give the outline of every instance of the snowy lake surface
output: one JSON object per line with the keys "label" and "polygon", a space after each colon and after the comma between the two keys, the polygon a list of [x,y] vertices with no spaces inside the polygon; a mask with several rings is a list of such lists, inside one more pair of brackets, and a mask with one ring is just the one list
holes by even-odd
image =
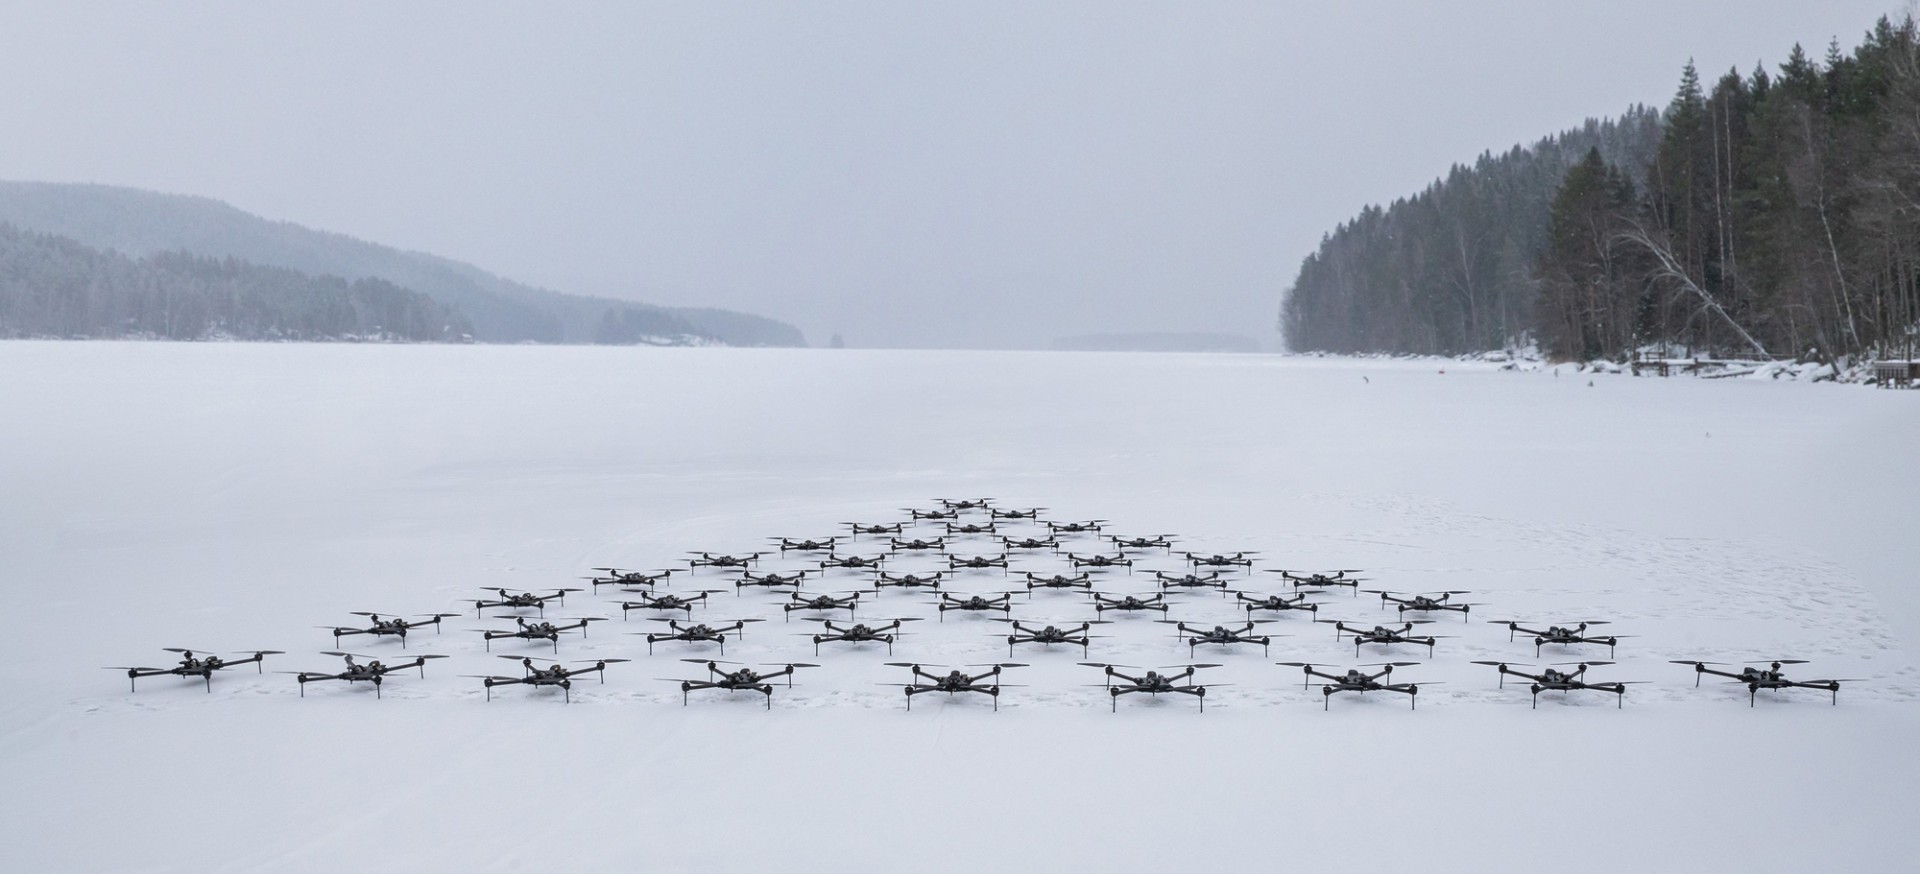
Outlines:
{"label": "snowy lake surface", "polygon": [[[733,870],[1369,870],[1898,870],[1920,857],[1910,798],[1920,786],[1920,395],[1845,386],[1502,372],[1485,365],[1243,355],[0,342],[0,575],[11,610],[0,715],[0,871]],[[1365,568],[1369,588],[1470,591],[1473,613],[1439,616],[1437,648],[1355,649],[1293,613],[1264,624],[1272,649],[1200,647],[1210,696],[1110,701],[1089,661],[1154,666],[1194,661],[1167,625],[1111,612],[1091,650],[1020,648],[997,712],[979,696],[923,696],[906,712],[894,661],[953,664],[1008,660],[1004,625],[965,612],[936,621],[930,597],[892,590],[860,605],[860,619],[924,615],[894,647],[811,647],[812,622],[782,622],[779,593],[732,593],[728,574],[675,575],[668,589],[725,588],[695,619],[765,618],[725,650],[729,660],[820,663],[774,695],[697,693],[686,707],[672,678],[699,677],[714,650],[629,636],[659,625],[583,591],[547,615],[611,617],[559,644],[560,659],[632,658],[573,688],[573,703],[516,686],[485,695],[474,675],[518,671],[484,650],[471,602],[487,587],[576,587],[594,566],[681,567],[688,550],[765,550],[769,537],[823,537],[942,499],[980,497],[1215,553],[1258,549],[1258,568]],[[1473,659],[1532,663],[1608,658],[1602,647],[1536,654],[1486,619],[1607,620],[1622,642],[1600,679],[1641,680],[1624,698],[1529,693]],[[337,670],[329,627],[353,623],[352,611],[462,614],[410,637],[406,651],[450,656],[384,686],[299,685],[280,671]],[[1425,683],[1417,711],[1400,695],[1323,696],[1278,661],[1354,662],[1417,661],[1394,679]],[[1732,661],[1808,658],[1789,675],[1867,679],[1840,691],[1761,692],[1695,677],[1671,659]],[[287,651],[213,679],[146,678],[134,694],[110,665],[170,665],[166,647]],[[1065,622],[1094,618],[1084,595],[1016,594],[1013,616]],[[1171,616],[1212,626],[1246,617],[1218,594],[1175,592]],[[1331,592],[1319,615],[1372,625],[1397,619],[1375,596]],[[1153,592],[1147,569],[1180,569],[1179,557],[1146,551],[1137,574],[1100,574],[1108,592]],[[950,588],[968,593],[1024,588],[993,571],[961,574]],[[1252,591],[1281,591],[1281,578],[1257,571],[1232,578]],[[393,659],[397,643],[349,640],[339,648]],[[493,653],[541,655],[545,648],[497,640]],[[762,569],[801,567],[806,557],[774,553]],[[811,592],[851,589],[851,574],[808,585]],[[1044,553],[1015,567],[1065,569]],[[957,554],[999,551],[961,538]]]}

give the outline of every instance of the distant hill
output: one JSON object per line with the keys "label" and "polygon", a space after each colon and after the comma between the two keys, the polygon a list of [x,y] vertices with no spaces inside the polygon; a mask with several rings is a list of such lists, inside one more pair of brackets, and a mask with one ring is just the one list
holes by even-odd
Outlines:
{"label": "distant hill", "polygon": [[558,293],[507,280],[469,264],[258,217],[212,199],[100,185],[0,181],[0,221],[137,258],[165,252],[183,252],[214,259],[232,258],[258,266],[285,268],[315,277],[336,277],[349,281],[375,279],[425,295],[458,316],[480,342],[625,343],[649,337],[682,335],[736,346],[805,346],[803,334],[790,324],[750,314],[703,308],[675,308]]}
{"label": "distant hill", "polygon": [[1234,334],[1203,332],[1140,332],[1136,333],[1091,334],[1057,338],[1052,348],[1063,351],[1139,351],[1164,352],[1261,352],[1260,343],[1251,337]]}

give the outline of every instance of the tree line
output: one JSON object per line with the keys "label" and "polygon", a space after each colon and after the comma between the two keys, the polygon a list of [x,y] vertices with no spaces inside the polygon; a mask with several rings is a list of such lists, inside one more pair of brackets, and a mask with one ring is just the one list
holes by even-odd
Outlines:
{"label": "tree line", "polygon": [[1621,358],[1643,349],[1706,356],[1833,358],[1901,353],[1920,319],[1920,33],[1910,16],[1897,24],[1883,17],[1850,55],[1834,43],[1819,62],[1796,46],[1776,73],[1729,71],[1707,87],[1691,63],[1663,113],[1641,109],[1455,171],[1415,198],[1368,210],[1324,239],[1283,303],[1282,326],[1292,349],[1456,353],[1533,341],[1559,359]]}

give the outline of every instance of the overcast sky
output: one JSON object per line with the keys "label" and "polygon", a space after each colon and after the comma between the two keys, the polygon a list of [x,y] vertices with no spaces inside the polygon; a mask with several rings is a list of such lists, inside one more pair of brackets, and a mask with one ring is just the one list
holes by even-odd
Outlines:
{"label": "overcast sky", "polygon": [[1849,50],[1876,18],[1904,5],[1856,0],[1807,2],[1409,3],[462,3],[7,3],[0,10],[0,178],[96,182],[215,197],[252,213],[458,259],[553,290],[753,311],[797,323],[816,344],[839,331],[851,346],[1041,346],[1065,334],[1161,330],[1228,331],[1271,339],[1280,295],[1322,234],[1366,205],[1412,193],[1456,163],[1644,102],[1664,106],[1690,56],[1706,74],[1778,64],[1796,41],[1818,58],[1835,36]]}

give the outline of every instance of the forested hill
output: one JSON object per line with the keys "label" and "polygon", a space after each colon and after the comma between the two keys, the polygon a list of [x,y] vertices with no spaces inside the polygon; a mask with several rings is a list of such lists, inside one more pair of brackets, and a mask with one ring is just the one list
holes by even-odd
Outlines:
{"label": "forested hill", "polygon": [[183,252],[214,259],[231,258],[257,266],[285,268],[315,277],[330,276],[346,280],[377,279],[424,295],[464,320],[475,340],[486,342],[624,343],[650,337],[678,335],[733,345],[804,346],[800,330],[782,322],[750,314],[701,308],[675,308],[556,293],[501,278],[472,265],[264,219],[210,199],[109,186],[0,181],[0,221],[138,258],[165,252]]}
{"label": "forested hill", "polygon": [[1883,18],[1850,55],[1834,44],[1818,62],[1795,46],[1775,73],[1730,71],[1707,86],[1689,63],[1673,99],[1659,116],[1642,109],[1460,168],[1414,198],[1367,210],[1326,237],[1282,302],[1282,327],[1293,350],[1447,353],[1487,349],[1532,339],[1558,359],[1620,358],[1650,347],[1713,355],[1830,358],[1898,351],[1920,322],[1920,41],[1911,18],[1896,24]]}

